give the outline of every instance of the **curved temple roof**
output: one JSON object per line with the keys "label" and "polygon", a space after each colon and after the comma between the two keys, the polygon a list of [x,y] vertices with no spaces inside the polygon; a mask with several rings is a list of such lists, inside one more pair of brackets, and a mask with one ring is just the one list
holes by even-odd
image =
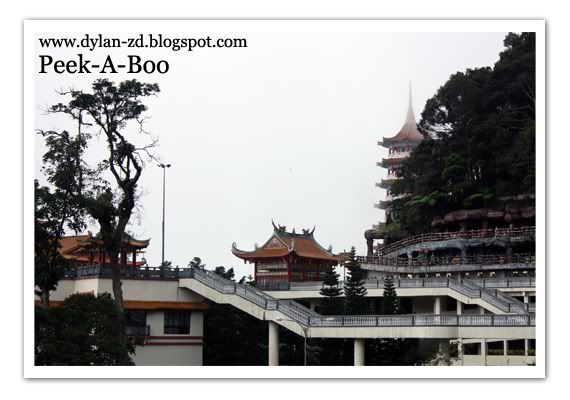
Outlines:
{"label": "curved temple roof", "polygon": [[301,234],[295,233],[294,228],[292,232],[287,232],[284,226],[277,227],[274,223],[274,231],[272,235],[263,246],[257,247],[252,251],[239,250],[234,242],[232,246],[232,253],[239,258],[246,260],[250,260],[272,258],[281,258],[293,253],[300,257],[330,261],[337,263],[338,257],[332,253],[332,247],[328,250],[324,248],[313,237],[314,230],[305,229]]}
{"label": "curved temple roof", "polygon": [[394,136],[390,138],[386,138],[384,137],[382,142],[379,142],[379,144],[385,147],[389,147],[391,144],[403,142],[419,142],[424,139],[423,135],[417,130],[417,126],[412,104],[412,97],[411,84],[410,82],[409,95],[409,102],[408,109],[405,121],[403,126],[398,133]]}

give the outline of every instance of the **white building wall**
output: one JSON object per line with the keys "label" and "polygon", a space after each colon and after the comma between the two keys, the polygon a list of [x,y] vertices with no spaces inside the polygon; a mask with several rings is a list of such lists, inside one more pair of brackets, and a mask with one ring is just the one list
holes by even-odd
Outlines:
{"label": "white building wall", "polygon": [[[128,300],[178,301],[191,302],[198,302],[203,301],[203,297],[187,289],[179,288],[178,281],[142,280],[144,279],[122,279],[123,299]],[[113,295],[112,282],[110,278],[96,278],[91,278],[71,280],[61,280],[58,284],[56,291],[50,292],[50,300],[63,300],[71,294],[93,292],[95,295],[106,292]]]}
{"label": "white building wall", "polygon": [[134,359],[135,365],[140,366],[201,366],[203,353],[202,344],[198,345],[156,345],[136,346],[136,353]]}
{"label": "white building wall", "polygon": [[192,312],[191,317],[190,330],[190,334],[191,336],[195,336],[202,337],[203,335],[203,327],[204,313],[202,312]]}
{"label": "white building wall", "polygon": [[[135,365],[173,365],[179,366],[203,365],[203,328],[204,312],[191,312],[190,333],[186,335],[164,335],[164,311],[152,311],[148,310],[146,316],[146,321],[150,328],[150,337],[144,339],[145,345],[137,345],[134,359]],[[202,302],[204,298],[188,289],[179,287],[178,281],[131,279],[122,279],[123,296],[125,300],[197,302]],[[80,293],[92,293],[96,295],[106,292],[112,294],[112,279],[94,277],[89,278],[70,280],[63,280],[59,282],[56,290],[50,293],[50,300],[63,300],[71,294]]]}
{"label": "white building wall", "polygon": [[164,311],[148,311],[146,315],[146,321],[150,328],[150,336],[159,336],[164,334]]}

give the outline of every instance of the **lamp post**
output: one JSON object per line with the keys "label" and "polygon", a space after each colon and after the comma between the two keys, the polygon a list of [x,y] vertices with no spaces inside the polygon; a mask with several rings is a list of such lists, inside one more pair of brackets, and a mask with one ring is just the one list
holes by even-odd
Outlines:
{"label": "lamp post", "polygon": [[164,164],[162,163],[158,165],[158,166],[163,169],[163,197],[162,218],[162,258],[161,267],[164,267],[165,257],[164,258],[165,250],[164,252],[165,246],[165,176],[166,168],[170,168],[172,164]]}
{"label": "lamp post", "polygon": [[304,335],[304,366],[307,366],[307,338],[309,327],[305,327],[299,322],[295,320],[289,319],[276,318],[275,321],[286,321],[295,322],[300,326],[303,331]]}

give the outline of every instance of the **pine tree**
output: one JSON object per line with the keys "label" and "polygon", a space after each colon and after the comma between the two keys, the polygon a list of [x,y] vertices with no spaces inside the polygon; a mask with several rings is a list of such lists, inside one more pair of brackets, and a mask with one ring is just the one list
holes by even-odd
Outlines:
{"label": "pine tree", "polygon": [[364,287],[364,272],[361,268],[359,263],[356,258],[356,251],[353,245],[349,254],[349,258],[345,265],[348,270],[348,275],[347,280],[345,283],[344,291],[345,295],[345,313],[349,315],[359,315],[366,314],[368,310],[366,299],[367,290]]}
{"label": "pine tree", "polygon": [[383,299],[381,313],[387,315],[400,314],[400,302],[395,289],[392,275],[389,275],[384,278],[384,286]]}
{"label": "pine tree", "polygon": [[341,289],[339,287],[339,281],[338,279],[340,275],[335,271],[334,267],[330,264],[325,271],[324,275],[323,286],[320,291],[319,294],[324,297],[322,304],[319,308],[319,313],[326,315],[340,314],[342,305],[339,298],[342,293]]}

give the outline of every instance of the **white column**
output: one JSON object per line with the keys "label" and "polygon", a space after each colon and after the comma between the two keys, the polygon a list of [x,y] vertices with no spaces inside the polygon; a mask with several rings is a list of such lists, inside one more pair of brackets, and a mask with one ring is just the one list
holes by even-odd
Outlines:
{"label": "white column", "polygon": [[457,315],[462,315],[463,313],[463,306],[464,306],[462,302],[458,300],[457,301]]}
{"label": "white column", "polygon": [[504,356],[506,357],[508,354],[508,342],[509,341],[505,340],[503,342],[503,348]]}
{"label": "white column", "polygon": [[364,339],[354,339],[354,366],[364,366],[365,364],[365,354]]}
{"label": "white column", "polygon": [[528,292],[523,292],[523,299],[525,304],[528,304],[529,302],[529,297]]}
{"label": "white column", "polygon": [[528,358],[529,352],[529,339],[525,339],[524,342],[525,349],[525,353],[524,353]]}
{"label": "white column", "polygon": [[458,357],[460,358],[462,367],[464,364],[464,352],[463,341],[460,337],[460,339],[458,339],[458,345],[457,343],[458,349]]}
{"label": "white column", "polygon": [[481,342],[481,356],[483,361],[483,365],[486,366],[487,364],[487,343],[486,339],[483,339]]}
{"label": "white column", "polygon": [[433,313],[436,314],[441,314],[442,308],[442,298],[438,296],[434,298],[434,309]]}
{"label": "white column", "polygon": [[268,324],[269,329],[268,348],[268,362],[269,366],[279,366],[279,326],[275,322],[269,321]]}

